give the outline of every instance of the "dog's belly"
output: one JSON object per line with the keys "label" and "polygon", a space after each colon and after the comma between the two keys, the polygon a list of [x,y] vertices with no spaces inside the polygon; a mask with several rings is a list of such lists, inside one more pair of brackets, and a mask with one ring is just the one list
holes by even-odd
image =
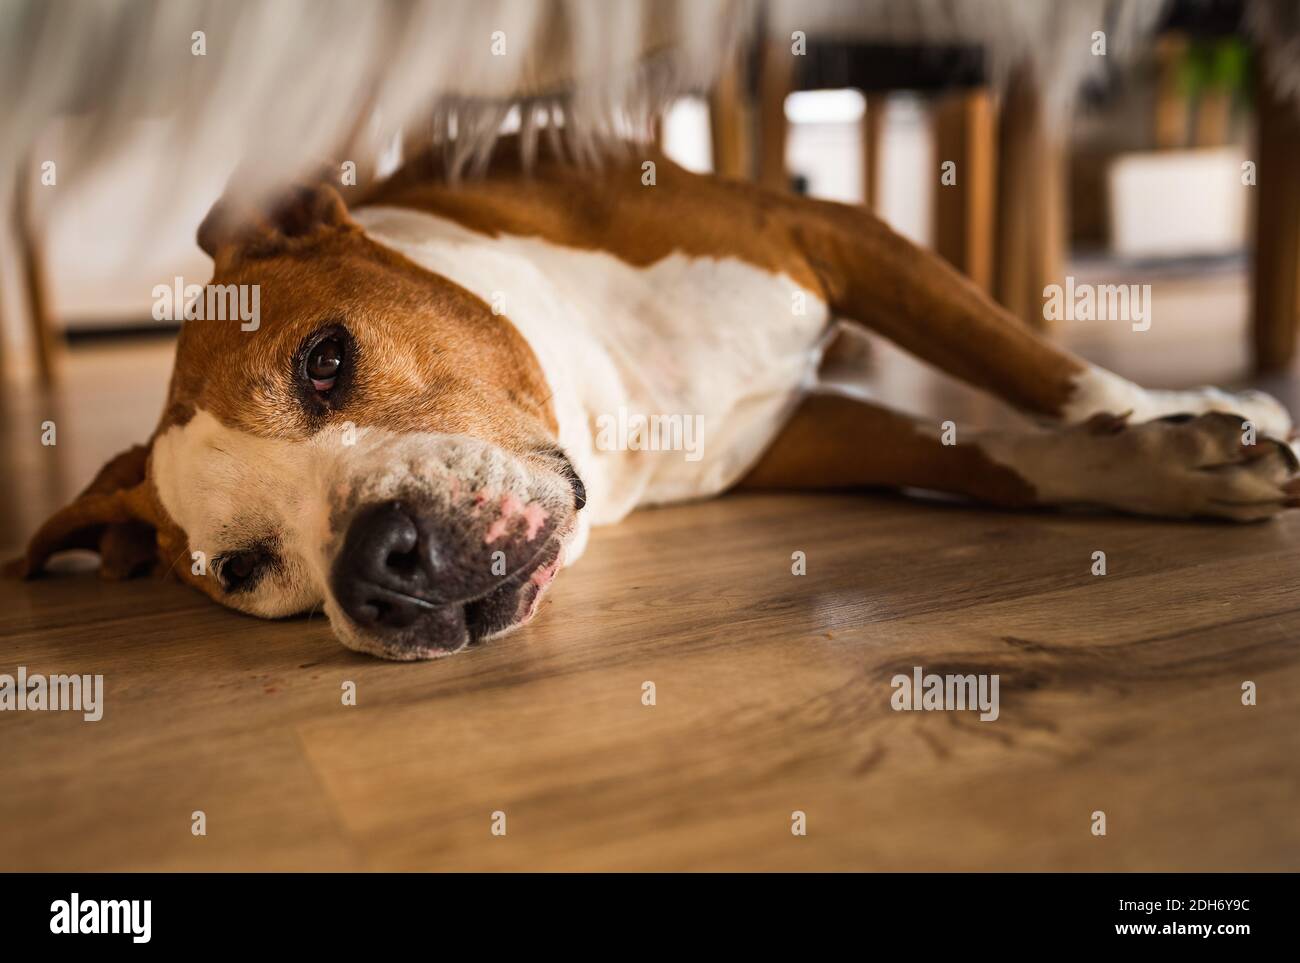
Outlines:
{"label": "dog's belly", "polygon": [[405,208],[376,207],[354,210],[354,217],[374,240],[470,290],[511,320],[533,347],[554,393],[560,439],[587,485],[589,518],[598,525],[618,520],[635,507],[714,495],[738,481],[771,441],[805,388],[812,384],[829,320],[826,303],[788,278],[735,259],[691,258],[677,253],[647,266],[635,266],[602,251],[560,246],[535,237],[478,234],[448,219]]}

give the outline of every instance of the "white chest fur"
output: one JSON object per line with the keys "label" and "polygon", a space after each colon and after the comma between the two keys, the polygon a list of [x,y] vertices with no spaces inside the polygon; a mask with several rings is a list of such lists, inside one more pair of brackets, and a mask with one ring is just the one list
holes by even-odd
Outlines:
{"label": "white chest fur", "polygon": [[826,304],[786,276],[772,274],[734,258],[692,258],[676,253],[645,267],[633,266],[607,253],[565,247],[532,237],[481,235],[451,221],[410,209],[378,207],[357,209],[353,215],[372,238],[474,293],[509,318],[533,347],[553,391],[562,443],[587,485],[589,517],[596,525],[616,521],[637,506],[713,495],[736,483],[772,439],[804,388],[812,383],[829,319]]}

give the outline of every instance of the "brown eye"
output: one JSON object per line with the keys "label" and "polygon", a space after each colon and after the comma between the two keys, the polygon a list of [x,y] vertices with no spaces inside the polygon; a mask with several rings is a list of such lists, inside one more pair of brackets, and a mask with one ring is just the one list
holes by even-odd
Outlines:
{"label": "brown eye", "polygon": [[335,322],[316,330],[305,338],[293,356],[291,374],[299,401],[308,416],[317,421],[341,410],[351,394],[361,354],[354,339],[342,323]]}
{"label": "brown eye", "polygon": [[344,355],[344,348],[340,339],[331,337],[322,340],[311,349],[306,358],[305,371],[313,386],[318,391],[327,391],[332,388],[342,366]]}

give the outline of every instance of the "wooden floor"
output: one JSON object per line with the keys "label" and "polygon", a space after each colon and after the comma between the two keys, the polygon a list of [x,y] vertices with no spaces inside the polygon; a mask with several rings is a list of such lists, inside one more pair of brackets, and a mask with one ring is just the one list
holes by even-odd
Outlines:
{"label": "wooden floor", "polygon": [[[104,673],[105,717],[92,725],[69,713],[0,713],[0,869],[367,869],[1300,870],[1300,511],[1269,525],[1176,524],[1100,516],[1016,515],[887,496],[823,496],[746,496],[638,514],[622,526],[598,532],[581,564],[561,576],[534,624],[514,636],[433,664],[387,664],[340,648],[321,619],[264,622],[227,612],[175,583],[106,584],[87,574],[0,585],[0,671]],[[113,449],[146,432],[160,405],[165,349],[78,355],[57,399],[11,398],[5,420],[4,539],[12,545]],[[1001,718],[981,723],[972,712],[893,712],[890,679],[917,666],[934,673],[998,673]],[[57,402],[66,429],[57,454],[34,443],[41,412]],[[1092,552],[1106,552],[1109,575],[1092,576]],[[1241,705],[1242,682],[1257,684],[1258,706]],[[206,813],[207,837],[190,834],[193,811]],[[341,685],[355,682],[359,705],[341,705]],[[791,835],[792,812],[806,813],[807,836]],[[807,575],[790,573],[794,551],[807,553]],[[1090,832],[1095,810],[1106,812],[1106,836]],[[506,813],[506,836],[492,835],[494,812]],[[656,705],[642,705],[643,683],[655,683]],[[124,375],[101,385],[104,364]]]}

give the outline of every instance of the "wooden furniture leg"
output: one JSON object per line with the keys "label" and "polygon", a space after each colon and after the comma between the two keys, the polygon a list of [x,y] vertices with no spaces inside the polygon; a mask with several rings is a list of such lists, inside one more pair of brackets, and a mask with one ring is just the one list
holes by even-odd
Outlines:
{"label": "wooden furniture leg", "polygon": [[1253,287],[1252,339],[1254,367],[1259,373],[1288,369],[1295,356],[1300,314],[1300,185],[1296,166],[1300,153],[1300,116],[1293,101],[1276,92],[1262,70],[1256,77],[1257,103],[1257,166]]}
{"label": "wooden furniture leg", "polygon": [[38,377],[42,385],[52,385],[56,375],[58,359],[62,349],[62,339],[56,330],[49,303],[42,234],[36,223],[32,208],[32,194],[39,180],[39,163],[30,155],[19,167],[14,196],[14,233],[27,307],[29,326]]}
{"label": "wooden furniture leg", "polygon": [[1154,106],[1154,127],[1156,146],[1164,151],[1185,148],[1189,138],[1189,105],[1180,75],[1182,61],[1187,52],[1188,42],[1185,36],[1175,33],[1165,33],[1154,42],[1154,54],[1158,67]]}
{"label": "wooden furniture leg", "polygon": [[763,48],[760,68],[758,117],[759,127],[758,182],[766,187],[779,190],[788,190],[790,182],[786,166],[787,124],[785,114],[785,99],[793,89],[794,69],[793,55],[787,42],[768,41]]}
{"label": "wooden furniture leg", "polygon": [[997,219],[993,293],[998,301],[1032,327],[1043,328],[1043,288],[1050,283],[1063,283],[1066,229],[1064,206],[1064,150],[1045,130],[1036,84],[1027,67],[1016,71],[1009,80],[999,119],[997,149]]}
{"label": "wooden furniture leg", "polygon": [[[934,211],[934,247],[937,252],[987,292],[992,290],[992,254],[995,182],[995,124],[992,96],[989,90],[983,88],[944,95],[938,100],[933,113],[937,165]],[[942,166],[950,161],[956,165],[950,172],[953,183],[946,184]]]}
{"label": "wooden furniture leg", "polygon": [[739,49],[721,69],[716,83],[710,94],[710,124],[714,172],[722,177],[745,180],[752,179],[753,162],[751,144],[751,120],[744,78],[745,51]]}
{"label": "wooden furniture leg", "polygon": [[862,122],[863,192],[864,205],[870,210],[877,211],[880,200],[882,142],[887,101],[887,95],[883,93],[868,93],[866,97],[866,109]]}

